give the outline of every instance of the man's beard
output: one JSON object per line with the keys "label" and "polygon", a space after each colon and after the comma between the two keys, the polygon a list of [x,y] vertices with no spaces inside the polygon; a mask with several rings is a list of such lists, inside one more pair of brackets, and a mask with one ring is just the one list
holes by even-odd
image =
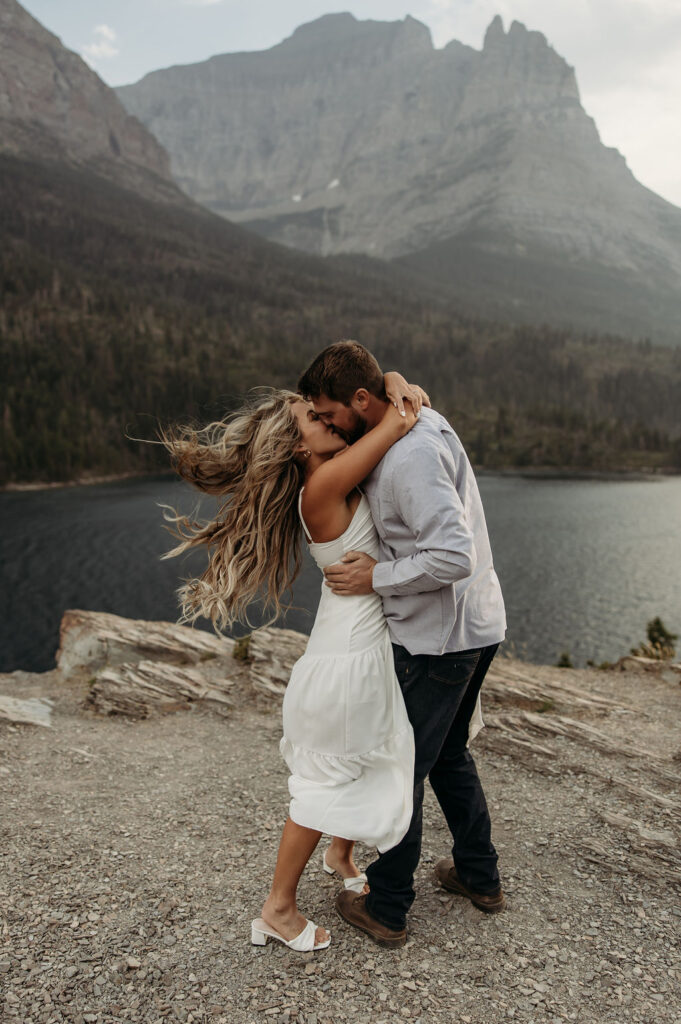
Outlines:
{"label": "man's beard", "polygon": [[334,432],[344,439],[349,446],[359,440],[366,433],[368,426],[367,420],[358,413],[353,412],[354,420],[352,427],[348,430],[344,430],[334,426]]}

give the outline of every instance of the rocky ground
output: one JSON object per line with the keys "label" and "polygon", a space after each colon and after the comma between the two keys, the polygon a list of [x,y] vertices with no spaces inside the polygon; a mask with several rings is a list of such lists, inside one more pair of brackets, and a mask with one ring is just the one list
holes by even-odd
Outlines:
{"label": "rocky ground", "polygon": [[[678,678],[651,673],[557,670],[498,660],[485,703],[488,726],[474,746],[490,805],[509,909],[501,915],[484,916],[462,898],[446,895],[433,880],[433,862],[448,851],[447,833],[431,793],[426,799],[424,848],[407,946],[398,951],[382,950],[339,919],[332,905],[338,884],[320,871],[321,849],[303,876],[299,903],[306,914],[332,930],[332,946],[320,954],[296,954],[278,945],[251,947],[249,926],[268,887],[286,807],[286,771],[276,748],[280,732],[279,697],[254,688],[244,668],[235,671],[229,713],[217,713],[197,700],[184,709],[140,720],[99,714],[88,701],[93,677],[81,670],[0,677],[0,695],[52,698],[51,728],[0,721],[0,825],[3,837],[0,882],[0,1019],[23,1024],[114,1021],[314,1024],[415,1022],[485,1024],[507,1021],[595,1024],[677,1024],[681,1017],[681,849]],[[372,852],[360,850],[359,863],[367,863]]]}

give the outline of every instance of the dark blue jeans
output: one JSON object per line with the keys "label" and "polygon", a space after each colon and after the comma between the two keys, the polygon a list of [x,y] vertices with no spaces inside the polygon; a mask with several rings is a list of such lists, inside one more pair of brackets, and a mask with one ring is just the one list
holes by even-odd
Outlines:
{"label": "dark blue jeans", "polygon": [[459,878],[469,888],[478,892],[492,892],[498,888],[497,854],[491,841],[491,826],[486,800],[473,758],[466,747],[469,725],[483,680],[498,647],[497,643],[487,647],[436,656],[411,654],[401,646],[393,645],[395,668],[415,737],[414,809],[409,829],[399,844],[381,855],[366,869],[370,890],[366,907],[376,920],[393,929],[405,928],[407,914],[415,897],[413,878],[421,853],[424,780],[428,776],[453,838],[453,856]]}

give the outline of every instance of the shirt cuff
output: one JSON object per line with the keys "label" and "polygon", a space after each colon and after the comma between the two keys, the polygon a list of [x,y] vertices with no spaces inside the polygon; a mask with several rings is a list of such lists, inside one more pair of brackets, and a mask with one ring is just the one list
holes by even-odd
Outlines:
{"label": "shirt cuff", "polygon": [[388,562],[378,562],[374,565],[372,577],[372,586],[374,591],[379,594],[383,594],[388,597],[390,593],[394,588],[391,582],[391,573],[392,563]]}

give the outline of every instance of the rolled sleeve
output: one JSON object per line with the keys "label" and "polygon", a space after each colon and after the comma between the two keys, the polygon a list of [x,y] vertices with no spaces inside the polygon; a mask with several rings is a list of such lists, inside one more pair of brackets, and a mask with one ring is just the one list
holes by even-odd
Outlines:
{"label": "rolled sleeve", "polygon": [[465,511],[455,485],[456,469],[451,452],[443,447],[429,447],[421,449],[407,460],[396,461],[391,472],[392,503],[397,514],[413,537],[414,552],[404,557],[377,563],[373,571],[373,589],[382,596],[399,596],[437,590],[466,578],[474,572],[476,561],[474,538],[467,521]]}

